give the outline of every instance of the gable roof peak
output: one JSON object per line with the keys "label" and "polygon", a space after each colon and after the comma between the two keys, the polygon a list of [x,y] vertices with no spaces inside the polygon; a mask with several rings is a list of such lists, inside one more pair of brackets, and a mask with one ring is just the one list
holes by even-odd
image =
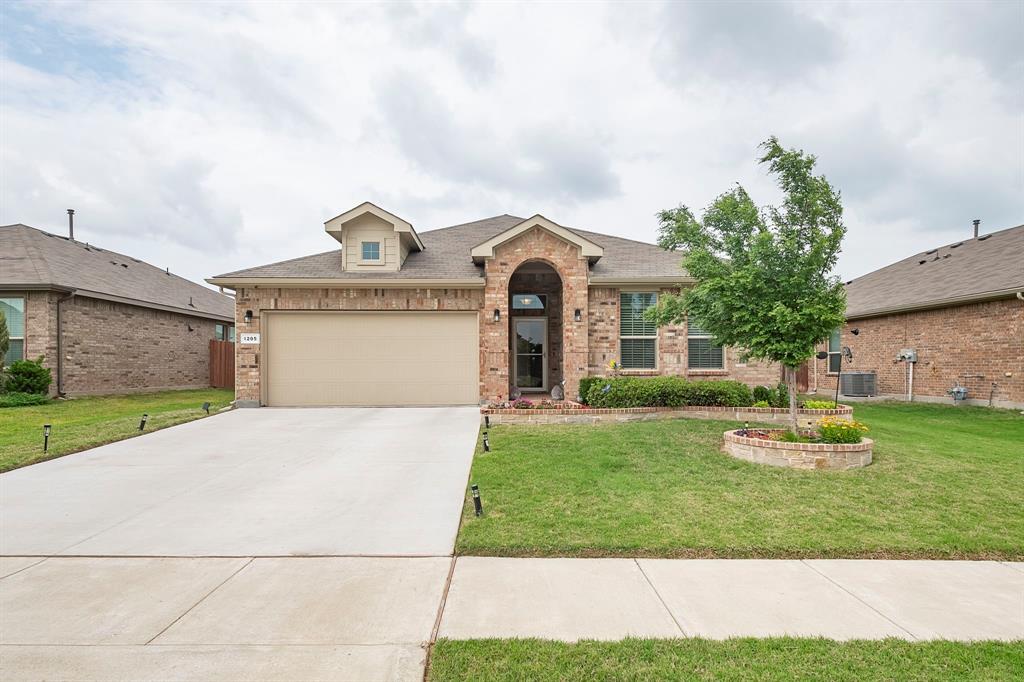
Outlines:
{"label": "gable roof peak", "polygon": [[538,227],[568,242],[580,247],[582,255],[588,258],[591,264],[595,263],[604,255],[604,248],[598,244],[569,229],[557,224],[539,213],[516,224],[481,243],[471,249],[471,257],[475,263],[482,263],[485,259],[493,257],[495,248],[533,228]]}
{"label": "gable roof peak", "polygon": [[364,215],[370,214],[392,225],[397,233],[409,234],[412,244],[413,250],[421,251],[425,248],[423,243],[411,223],[369,201],[365,201],[360,204],[326,221],[324,225],[326,232],[340,242],[342,238],[344,224]]}

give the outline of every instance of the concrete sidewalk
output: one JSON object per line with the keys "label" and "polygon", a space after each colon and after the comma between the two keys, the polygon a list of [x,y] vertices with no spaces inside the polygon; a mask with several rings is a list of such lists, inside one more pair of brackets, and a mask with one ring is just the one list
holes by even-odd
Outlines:
{"label": "concrete sidewalk", "polygon": [[1003,640],[1024,639],[1024,564],[962,561],[758,560],[535,559],[459,557],[447,597],[438,636],[456,639],[498,637],[534,637],[570,641],[585,639],[615,640],[627,637],[699,637],[710,638],[787,636],[828,638],[840,640],[895,637],[904,639]]}
{"label": "concrete sidewalk", "polygon": [[0,570],[0,680],[380,680],[422,680],[426,655],[451,565],[451,558],[46,558],[2,557]]}
{"label": "concrete sidewalk", "polygon": [[462,558],[450,558],[286,557],[260,558],[0,557],[0,680],[171,680],[244,679],[289,680],[422,680],[426,655],[440,614],[439,637],[534,637],[566,640],[641,637],[821,636],[835,639],[896,637],[908,639],[1024,639],[1024,565],[994,562],[890,561],[784,561]]}

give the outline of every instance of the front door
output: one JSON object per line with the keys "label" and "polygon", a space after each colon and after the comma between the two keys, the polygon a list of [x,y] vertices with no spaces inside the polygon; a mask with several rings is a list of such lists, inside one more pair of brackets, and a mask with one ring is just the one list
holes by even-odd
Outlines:
{"label": "front door", "polygon": [[539,317],[514,318],[515,342],[515,369],[516,387],[524,392],[533,391],[544,392],[547,387],[547,356],[546,352],[547,330],[547,319]]}

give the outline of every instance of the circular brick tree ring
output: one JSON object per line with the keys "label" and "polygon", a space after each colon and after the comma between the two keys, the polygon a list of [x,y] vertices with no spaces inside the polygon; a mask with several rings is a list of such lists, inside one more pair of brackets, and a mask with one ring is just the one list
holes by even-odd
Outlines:
{"label": "circular brick tree ring", "polygon": [[[753,438],[738,435],[738,430],[724,432],[723,452],[735,458],[761,464],[803,469],[840,470],[864,467],[871,463],[872,457],[873,440],[866,438],[855,444],[806,443],[796,443]],[[778,431],[782,429],[769,429],[768,432]]]}

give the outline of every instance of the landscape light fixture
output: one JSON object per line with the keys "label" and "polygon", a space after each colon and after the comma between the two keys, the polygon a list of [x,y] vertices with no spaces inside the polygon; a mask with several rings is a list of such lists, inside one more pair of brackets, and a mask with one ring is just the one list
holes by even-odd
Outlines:
{"label": "landscape light fixture", "polygon": [[45,454],[48,450],[48,441],[51,431],[51,424],[44,424],[43,427],[44,442],[43,447],[43,451]]}
{"label": "landscape light fixture", "polygon": [[146,425],[148,418],[148,414],[144,413],[140,421],[138,429],[139,431],[143,431]]}
{"label": "landscape light fixture", "polygon": [[475,516],[480,517],[483,513],[483,509],[478,486],[475,484],[471,485],[471,489],[475,512]]}
{"label": "landscape light fixture", "polygon": [[490,452],[490,447],[488,433],[486,430],[483,434],[483,446],[485,452]]}
{"label": "landscape light fixture", "polygon": [[251,310],[246,310],[244,317],[244,322],[247,324],[251,323],[251,322],[253,318],[253,311]]}
{"label": "landscape light fixture", "polygon": [[495,323],[500,321],[500,309],[495,308],[493,315],[493,319]]}
{"label": "landscape light fixture", "polygon": [[581,309],[576,308],[574,312],[574,321],[578,323],[582,321],[582,316]]}
{"label": "landscape light fixture", "polygon": [[490,422],[489,415],[485,415],[484,419],[485,423],[485,428],[488,429],[490,428]]}
{"label": "landscape light fixture", "polygon": [[201,409],[203,409],[207,415],[209,415],[210,407],[210,403],[208,402],[204,402]]}

